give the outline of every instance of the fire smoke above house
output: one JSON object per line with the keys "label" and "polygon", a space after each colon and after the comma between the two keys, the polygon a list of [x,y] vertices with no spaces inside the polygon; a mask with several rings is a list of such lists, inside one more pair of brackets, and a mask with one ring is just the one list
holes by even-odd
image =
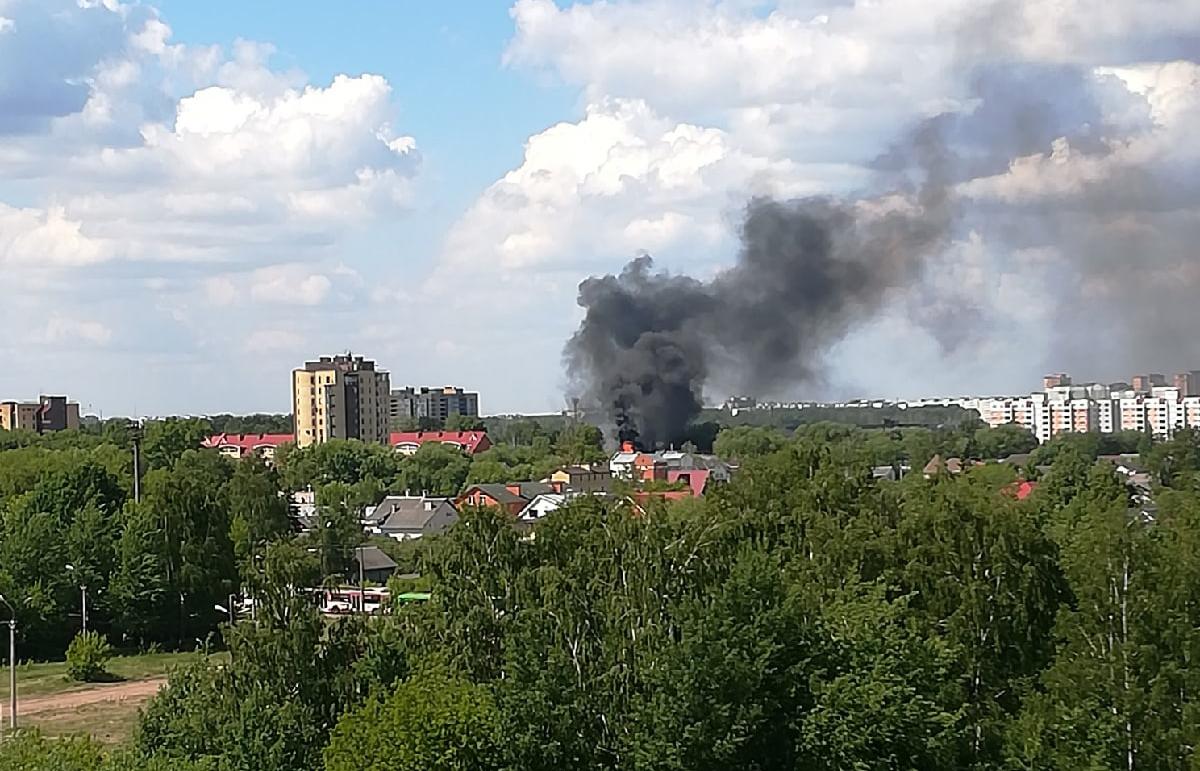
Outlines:
{"label": "fire smoke above house", "polygon": [[948,221],[944,197],[929,184],[915,200],[900,197],[846,202],[820,196],[785,202],[759,198],[748,203],[741,229],[741,247],[736,264],[706,283],[687,276],[655,271],[648,255],[633,260],[617,275],[589,278],[579,286],[579,302],[587,314],[563,354],[570,373],[583,397],[607,408],[621,441],[635,441],[647,448],[679,441],[691,420],[700,412],[703,386],[715,370],[734,374],[744,391],[755,392],[810,378],[822,353],[859,321],[871,316],[882,304],[887,291],[912,285],[921,275],[924,256],[940,247]]}
{"label": "fire smoke above house", "polygon": [[[1194,86],[1195,54],[1162,67],[1152,93],[1107,71],[1070,63],[1009,62],[972,68],[968,97],[954,111],[930,117],[870,163],[878,182],[863,198],[756,199],[747,204],[740,229],[741,247],[733,266],[707,281],[656,270],[649,256],[635,259],[617,274],[586,279],[578,289],[585,317],[563,353],[574,396],[608,411],[618,438],[636,438],[644,448],[679,440],[699,408],[706,383],[758,397],[813,381],[827,351],[855,328],[894,303],[949,352],[969,341],[997,342],[996,329],[1027,343],[1021,366],[1041,368],[1034,346],[1044,341],[1056,364],[1079,369],[1101,361],[1114,370],[1139,371],[1165,360],[1196,360],[1200,355],[1200,304],[1195,302],[1200,282],[1197,158],[1179,133],[1200,110]],[[962,50],[982,50],[1005,43],[990,26],[970,29]],[[972,256],[970,284],[954,279],[964,256]],[[1054,287],[1050,299],[1021,291],[1026,285]]]}

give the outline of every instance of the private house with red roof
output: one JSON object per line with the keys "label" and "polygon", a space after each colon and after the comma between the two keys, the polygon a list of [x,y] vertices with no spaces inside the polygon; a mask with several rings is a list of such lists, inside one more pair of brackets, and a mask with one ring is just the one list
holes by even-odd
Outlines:
{"label": "private house with red roof", "polygon": [[290,434],[236,434],[222,433],[207,438],[200,443],[203,448],[215,449],[223,455],[236,459],[244,458],[250,455],[257,455],[267,461],[273,461],[278,447],[283,444],[294,442],[294,436]]}
{"label": "private house with red roof", "polygon": [[510,483],[483,483],[471,485],[454,501],[460,509],[464,507],[499,508],[516,517],[533,500],[543,494],[560,494],[564,491],[561,483],[549,482],[514,482]]}
{"label": "private house with red roof", "polygon": [[694,469],[690,470],[677,469],[667,471],[667,481],[671,483],[682,483],[687,485],[695,497],[703,497],[710,475],[710,471]]}
{"label": "private house with red roof", "polygon": [[492,444],[486,433],[482,431],[464,431],[460,432],[440,431],[417,431],[415,432],[394,432],[390,434],[389,443],[396,451],[406,455],[413,455],[422,445],[432,442],[456,447],[469,455],[474,455],[490,448]]}
{"label": "private house with red roof", "polygon": [[1034,481],[1021,480],[1004,487],[1003,492],[1019,500],[1025,500],[1036,490],[1038,483]]}

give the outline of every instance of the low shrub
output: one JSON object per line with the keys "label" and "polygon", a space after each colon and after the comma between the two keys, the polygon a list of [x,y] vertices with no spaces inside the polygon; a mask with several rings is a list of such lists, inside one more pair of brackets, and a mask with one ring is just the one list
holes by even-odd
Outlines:
{"label": "low shrub", "polygon": [[112,647],[103,636],[94,632],[82,632],[73,639],[66,652],[68,675],[70,679],[80,682],[96,682],[112,678],[106,667],[113,654]]}

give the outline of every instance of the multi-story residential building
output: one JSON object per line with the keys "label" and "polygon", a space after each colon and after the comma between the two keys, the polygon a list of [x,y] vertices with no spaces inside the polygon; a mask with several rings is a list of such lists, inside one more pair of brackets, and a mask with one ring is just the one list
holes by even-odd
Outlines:
{"label": "multi-story residential building", "polygon": [[404,423],[414,419],[427,418],[444,421],[451,415],[479,416],[479,395],[453,386],[435,388],[425,387],[409,387],[391,391],[389,402],[389,414],[393,426],[399,428]]}
{"label": "multi-story residential building", "polygon": [[1116,430],[1118,415],[1117,411],[1114,407],[1114,401],[1109,398],[1096,401],[1097,430],[1101,433],[1112,433]]}
{"label": "multi-story residential building", "polygon": [[1117,431],[1146,431],[1146,411],[1144,401],[1134,392],[1125,392],[1121,397],[1114,400],[1117,405],[1118,414]]}
{"label": "multi-story residential building", "polygon": [[389,436],[389,404],[390,380],[387,371],[377,370],[373,361],[347,354],[330,357],[324,356],[293,371],[292,397],[296,443],[302,447],[334,439],[358,439],[365,442],[387,443]]}
{"label": "multi-story residential building", "polygon": [[[1182,428],[1200,428],[1200,396],[1187,396],[1186,391],[1174,386],[1149,385],[1149,392],[1140,392],[1127,387],[1122,390],[1099,384],[1056,386],[1027,397],[1011,397],[952,400],[958,406],[979,411],[981,420],[992,426],[1016,423],[1027,427],[1041,443],[1063,432],[1088,432],[1111,433],[1119,431],[1148,432],[1157,437],[1169,438]],[[1146,386],[1151,376],[1146,376]]]}
{"label": "multi-story residential building", "polygon": [[1070,386],[1072,383],[1071,377],[1065,373],[1056,373],[1044,376],[1043,381],[1043,387],[1047,390],[1062,386]]}
{"label": "multi-story residential building", "polygon": [[43,396],[36,402],[22,402],[10,401],[0,402],[0,429],[9,430],[27,430],[42,433],[73,429],[78,429],[80,425],[79,405],[73,402],[69,402],[65,396]]}
{"label": "multi-story residential building", "polygon": [[1180,412],[1182,413],[1184,425],[1188,427],[1200,427],[1200,396],[1189,396],[1181,400],[1180,405]]}
{"label": "multi-story residential building", "polygon": [[1186,397],[1200,396],[1200,371],[1193,370],[1188,372],[1176,374],[1173,379],[1173,384],[1175,388],[1179,389],[1181,396]]}
{"label": "multi-story residential building", "polygon": [[1137,392],[1142,393],[1150,393],[1154,387],[1162,387],[1167,385],[1165,376],[1159,373],[1153,373],[1149,374],[1141,374],[1132,376],[1132,389]]}

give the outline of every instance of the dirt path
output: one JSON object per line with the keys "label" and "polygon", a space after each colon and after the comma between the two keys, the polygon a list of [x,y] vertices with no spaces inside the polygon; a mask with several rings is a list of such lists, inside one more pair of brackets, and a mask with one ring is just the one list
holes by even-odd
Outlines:
{"label": "dirt path", "polygon": [[120,702],[135,700],[140,702],[156,694],[160,687],[166,684],[167,679],[164,677],[145,680],[107,684],[99,684],[86,690],[69,692],[47,696],[18,699],[18,716],[34,715],[41,713],[66,711],[90,704],[113,701]]}

